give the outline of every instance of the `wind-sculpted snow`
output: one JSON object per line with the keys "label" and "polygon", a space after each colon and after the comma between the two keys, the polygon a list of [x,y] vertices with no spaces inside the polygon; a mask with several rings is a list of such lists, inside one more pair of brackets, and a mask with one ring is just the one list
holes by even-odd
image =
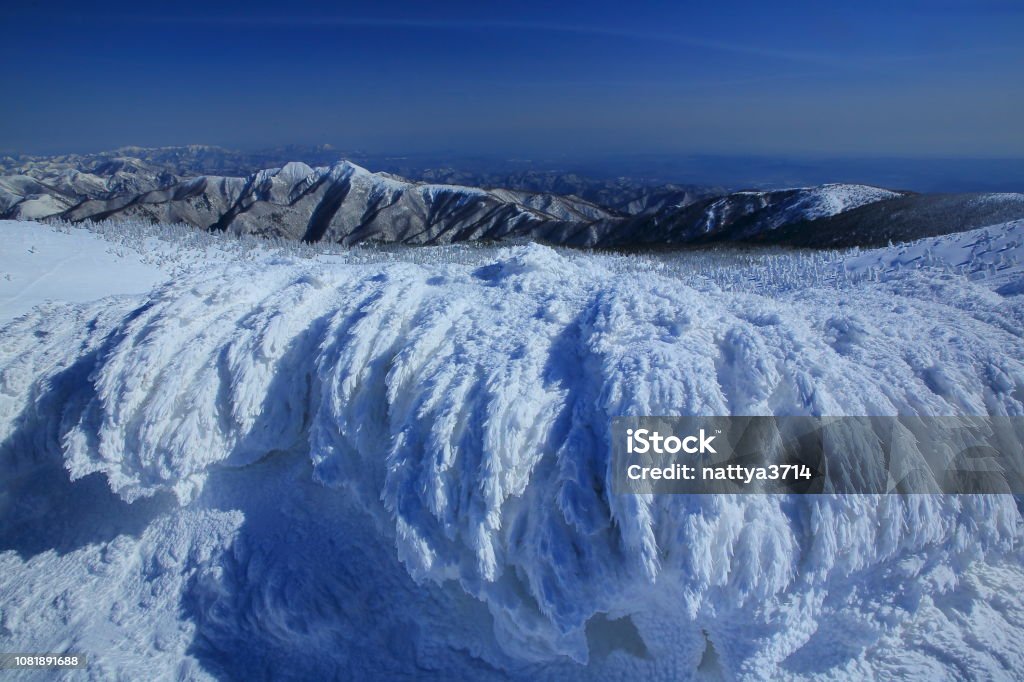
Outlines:
{"label": "wind-sculpted snow", "polygon": [[[628,678],[874,676],[1012,677],[1024,671],[1024,602],[1013,585],[1022,580],[1020,511],[1010,496],[619,496],[610,491],[610,419],[616,415],[831,414],[1024,414],[1024,310],[1018,297],[940,268],[893,271],[880,280],[751,293],[724,290],[730,276],[679,278],[631,266],[628,258],[571,256],[533,245],[481,252],[475,263],[321,263],[285,258],[218,264],[165,284],[141,299],[40,310],[6,327],[0,363],[0,425],[7,490],[2,561],[4,612],[0,643],[47,644],[53,632],[126,671],[152,646],[159,675],[247,677],[259,660],[282,677],[413,675],[464,678]],[[112,492],[69,498],[86,509],[98,499],[134,523],[37,552],[26,536],[47,514],[11,505],[50,461],[71,473],[56,491],[105,482]],[[119,572],[95,614],[83,605],[97,587],[22,585],[16,577],[105,554]],[[103,653],[126,619],[140,629],[149,608],[167,608],[179,596],[180,605],[135,652]],[[31,604],[57,590],[64,624],[32,620]],[[140,583],[159,585],[160,604],[136,604]],[[134,565],[164,555],[168,579]]]}

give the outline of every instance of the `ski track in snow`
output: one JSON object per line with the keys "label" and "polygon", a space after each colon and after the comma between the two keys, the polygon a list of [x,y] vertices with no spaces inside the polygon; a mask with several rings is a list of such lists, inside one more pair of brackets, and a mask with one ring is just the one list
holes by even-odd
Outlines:
{"label": "ski track in snow", "polygon": [[618,496],[609,491],[610,418],[619,414],[1024,415],[1024,313],[1019,262],[1021,222],[901,247],[857,253],[813,266],[832,273],[834,285],[730,290],[743,268],[693,276],[619,257],[574,255],[535,245],[479,250],[471,262],[312,260],[273,255],[194,268],[142,295],[82,304],[47,303],[0,329],[0,650],[83,652],[92,678],[415,677],[446,679],[713,679],[1012,678],[1024,672],[1024,606],[1020,508],[1010,496]]}

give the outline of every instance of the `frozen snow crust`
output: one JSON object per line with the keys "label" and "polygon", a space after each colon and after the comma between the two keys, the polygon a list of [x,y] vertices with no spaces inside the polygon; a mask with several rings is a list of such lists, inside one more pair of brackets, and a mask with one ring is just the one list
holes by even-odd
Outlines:
{"label": "frozen snow crust", "polygon": [[[737,271],[684,277],[656,263],[634,268],[626,258],[573,255],[536,245],[478,251],[472,262],[320,262],[282,257],[212,264],[159,286],[146,296],[40,308],[0,330],[0,467],[0,649],[85,651],[94,662],[90,675],[157,678],[342,677],[669,679],[906,676],[920,679],[1009,678],[1024,674],[1024,610],[1020,504],[1009,496],[615,496],[609,491],[609,420],[619,414],[1024,414],[1024,320],[1017,226],[944,238],[933,247],[861,253],[847,262],[805,262],[807,287],[729,288]],[[928,267],[896,267],[902,252]]]}

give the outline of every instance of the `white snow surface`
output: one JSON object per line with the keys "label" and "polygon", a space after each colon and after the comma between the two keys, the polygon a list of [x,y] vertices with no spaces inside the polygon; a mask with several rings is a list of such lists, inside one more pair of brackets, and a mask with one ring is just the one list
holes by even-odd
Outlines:
{"label": "white snow surface", "polygon": [[[1024,415],[1024,319],[1021,222],[903,246],[864,252],[772,255],[598,256],[541,247],[360,250],[312,258],[273,251],[219,256],[175,270],[151,290],[87,303],[45,303],[0,330],[0,650],[86,652],[92,678],[203,679],[216,678],[661,679],[1013,679],[1024,675],[1024,614],[1021,511],[1011,496],[629,496],[610,492],[610,419],[620,414]],[[45,243],[58,228],[22,223]]]}
{"label": "white snow surface", "polygon": [[166,273],[155,265],[145,263],[141,255],[126,246],[117,245],[83,229],[66,231],[44,228],[34,222],[0,221],[0,325],[48,300],[84,302],[116,294],[145,292],[166,278]]}

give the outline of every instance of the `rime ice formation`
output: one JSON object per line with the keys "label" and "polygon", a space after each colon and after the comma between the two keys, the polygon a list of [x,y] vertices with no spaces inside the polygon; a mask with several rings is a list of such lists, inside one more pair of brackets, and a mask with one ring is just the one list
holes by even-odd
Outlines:
{"label": "rime ice formation", "polygon": [[170,279],[146,294],[83,304],[46,304],[3,327],[0,354],[0,650],[80,650],[95,660],[95,676],[232,677],[411,676],[476,679],[664,679],[713,678],[1014,677],[1024,673],[1024,611],[1020,508],[1010,496],[625,496],[609,491],[609,418],[620,414],[1024,414],[1024,301],[1020,297],[1021,222],[891,249],[847,254],[782,255],[755,262],[710,254],[710,263],[575,254],[538,246],[305,259],[281,254],[211,263]]}

